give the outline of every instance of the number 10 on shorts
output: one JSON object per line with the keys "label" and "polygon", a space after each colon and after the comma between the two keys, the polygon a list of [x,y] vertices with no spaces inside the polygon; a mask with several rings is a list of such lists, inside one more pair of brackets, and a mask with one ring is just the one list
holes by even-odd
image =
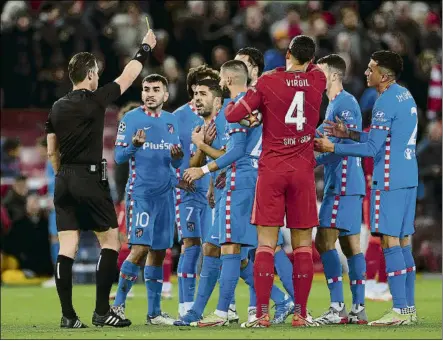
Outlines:
{"label": "number 10 on shorts", "polygon": [[138,226],[143,227],[143,228],[148,226],[149,224],[149,216],[147,212],[136,213],[136,219],[135,226],[138,227]]}

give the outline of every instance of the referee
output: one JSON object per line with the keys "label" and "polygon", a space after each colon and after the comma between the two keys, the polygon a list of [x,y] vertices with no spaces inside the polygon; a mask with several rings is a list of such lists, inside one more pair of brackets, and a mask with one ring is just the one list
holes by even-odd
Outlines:
{"label": "referee", "polygon": [[60,328],[87,328],[77,316],[72,303],[72,269],[79,242],[80,230],[94,230],[101,247],[101,252],[96,268],[96,304],[91,323],[97,326],[127,327],[131,322],[109,306],[109,296],[114,277],[120,245],[117,226],[117,219],[109,188],[106,160],[102,159],[104,121],[106,107],[124,93],[139,75],[150,52],[156,45],[156,37],[150,29],[143,40],[140,48],[133,59],[128,63],[122,73],[115,81],[98,88],[98,69],[96,58],[91,54],[86,52],[78,53],[70,60],[68,68],[69,76],[73,84],[73,90],[53,104],[46,125],[48,147],[48,154],[56,175],[54,202],[60,249],[56,265],[56,284],[62,310]]}

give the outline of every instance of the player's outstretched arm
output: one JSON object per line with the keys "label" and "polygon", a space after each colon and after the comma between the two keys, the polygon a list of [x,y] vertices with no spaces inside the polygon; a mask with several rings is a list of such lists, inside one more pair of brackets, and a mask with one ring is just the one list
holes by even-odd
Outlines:
{"label": "player's outstretched arm", "polygon": [[233,123],[241,121],[245,117],[250,114],[261,106],[262,101],[262,97],[259,91],[255,88],[250,88],[247,92],[244,97],[243,97],[236,102],[231,102],[226,106],[225,111],[225,117],[229,123]]}
{"label": "player's outstretched arm", "polygon": [[156,43],[156,38],[154,33],[150,28],[147,33],[144,37],[140,48],[137,52],[133,59],[128,63],[119,77],[114,81],[120,85],[120,91],[122,95],[132,84],[136,80],[140,73],[143,68],[143,66],[149,55],[149,52],[155,47]]}
{"label": "player's outstretched arm", "polygon": [[139,147],[143,146],[146,140],[146,132],[142,129],[138,129],[132,138],[123,136],[125,141],[119,142],[117,137],[116,145],[114,152],[114,159],[117,164],[121,164],[129,161],[130,158],[135,154]]}
{"label": "player's outstretched arm", "polygon": [[389,133],[389,130],[375,129],[371,129],[368,137],[368,141],[364,143],[352,144],[335,144],[334,151],[337,155],[345,156],[368,157],[375,157],[383,145]]}

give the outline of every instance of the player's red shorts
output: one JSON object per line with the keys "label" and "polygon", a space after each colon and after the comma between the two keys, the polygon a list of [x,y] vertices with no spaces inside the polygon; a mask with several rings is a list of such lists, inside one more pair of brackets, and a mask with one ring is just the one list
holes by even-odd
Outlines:
{"label": "player's red shorts", "polygon": [[255,197],[251,220],[251,224],[265,226],[284,226],[284,217],[286,212],[286,227],[296,229],[302,229],[315,227],[319,224],[316,200],[316,191],[314,171],[309,169],[305,171],[300,170],[291,172],[278,173],[267,171],[259,172],[256,187]]}

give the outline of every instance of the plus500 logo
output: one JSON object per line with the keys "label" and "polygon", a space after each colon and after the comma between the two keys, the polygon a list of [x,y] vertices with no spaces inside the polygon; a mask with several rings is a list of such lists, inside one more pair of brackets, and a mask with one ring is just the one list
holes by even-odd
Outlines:
{"label": "plus500 logo", "polygon": [[172,143],[159,143],[145,142],[143,145],[143,150],[147,149],[156,150],[170,150],[173,145]]}

